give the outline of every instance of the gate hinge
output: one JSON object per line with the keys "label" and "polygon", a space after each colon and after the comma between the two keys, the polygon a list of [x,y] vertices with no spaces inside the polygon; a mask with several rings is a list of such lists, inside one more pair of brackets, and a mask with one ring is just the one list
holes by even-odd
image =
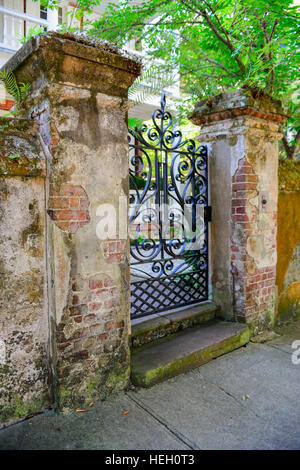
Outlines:
{"label": "gate hinge", "polygon": [[204,218],[205,222],[211,222],[212,220],[212,207],[210,206],[205,206],[204,209]]}

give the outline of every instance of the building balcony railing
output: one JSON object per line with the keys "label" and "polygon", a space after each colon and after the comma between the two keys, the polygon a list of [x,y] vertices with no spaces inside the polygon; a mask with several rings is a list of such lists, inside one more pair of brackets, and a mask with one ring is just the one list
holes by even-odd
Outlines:
{"label": "building balcony railing", "polygon": [[28,34],[29,29],[35,26],[40,26],[45,28],[49,28],[51,24],[51,17],[47,20],[37,18],[27,14],[1,6],[0,7],[0,51],[1,51],[13,54],[21,47],[20,38]]}
{"label": "building balcony railing", "polygon": [[[47,9],[47,20],[43,19],[2,6],[0,6],[0,69],[10,57],[7,54],[13,55],[22,45],[20,39],[29,34],[30,29],[34,27],[40,27],[46,30],[53,30],[57,29],[58,23],[58,13],[56,9]],[[144,97],[143,102],[137,105],[133,111],[133,115],[143,120],[150,119],[152,111],[158,107],[160,102],[160,93],[148,94],[143,92],[151,89],[151,83],[145,77],[140,84],[140,89]],[[133,53],[142,57],[144,65],[144,72],[154,65],[158,68],[164,64],[164,61],[148,56],[146,51],[139,51],[132,48],[129,42],[124,48]],[[170,98],[180,98],[180,80],[179,73],[175,70],[174,78],[174,82],[165,87],[164,91],[168,94]],[[0,92],[5,95],[0,97],[1,106],[0,111],[7,110],[11,107],[10,97],[3,91],[3,87],[0,82]],[[5,99],[5,107],[3,109],[3,105]]]}

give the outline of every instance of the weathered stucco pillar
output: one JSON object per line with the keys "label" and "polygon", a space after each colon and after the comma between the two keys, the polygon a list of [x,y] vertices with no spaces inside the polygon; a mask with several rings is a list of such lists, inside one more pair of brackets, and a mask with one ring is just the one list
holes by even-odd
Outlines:
{"label": "weathered stucco pillar", "polygon": [[221,306],[223,316],[247,323],[252,326],[255,334],[272,327],[274,320],[276,300],[276,290],[275,286],[276,266],[277,203],[278,191],[278,141],[281,137],[280,124],[286,120],[280,102],[247,89],[222,94],[204,102],[198,104],[192,117],[194,123],[201,126],[200,141],[210,145],[210,188],[212,211],[211,246],[212,291],[214,300]]}
{"label": "weathered stucco pillar", "polygon": [[[129,322],[129,275],[128,262],[127,215],[124,205],[129,193],[127,128],[128,90],[136,76],[140,74],[141,65],[108,45],[90,42],[85,39],[55,34],[50,34],[31,39],[10,61],[6,67],[14,72],[19,82],[31,83],[31,89],[24,108],[24,117],[38,121],[47,161],[47,227],[49,315],[52,335],[51,348],[54,389],[61,407],[87,405],[89,401],[99,397],[103,398],[109,393],[123,388],[128,383],[130,368],[128,336]],[[98,207],[109,203],[107,217],[119,216],[120,200],[123,205],[122,225],[114,236],[102,241],[96,233],[97,225],[105,213]]]}
{"label": "weathered stucco pillar", "polygon": [[45,188],[46,166],[42,143],[39,138],[39,124],[30,120],[0,118],[0,425],[23,417],[30,413],[39,411],[47,407],[53,400],[49,392],[49,335],[46,267],[47,263],[46,247],[45,200]]}

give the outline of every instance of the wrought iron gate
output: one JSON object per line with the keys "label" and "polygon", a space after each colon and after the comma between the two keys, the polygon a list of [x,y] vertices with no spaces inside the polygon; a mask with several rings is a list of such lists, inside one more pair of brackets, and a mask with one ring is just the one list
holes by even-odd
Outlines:
{"label": "wrought iron gate", "polygon": [[131,237],[130,256],[131,282],[131,318],[135,318],[200,302],[208,299],[208,223],[209,219],[207,147],[202,145],[197,147],[193,140],[184,140],[180,130],[172,130],[172,116],[165,109],[166,99],[164,94],[161,99],[161,108],[153,112],[151,127],[144,125],[129,134],[130,176],[130,233]]}

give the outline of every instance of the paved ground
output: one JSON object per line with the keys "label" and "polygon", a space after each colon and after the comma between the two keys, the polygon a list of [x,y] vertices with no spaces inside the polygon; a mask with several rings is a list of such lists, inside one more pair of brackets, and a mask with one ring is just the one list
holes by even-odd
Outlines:
{"label": "paved ground", "polygon": [[[294,365],[291,360],[291,345],[294,340],[300,340],[300,322],[289,325],[281,330],[282,336],[271,342],[260,344],[251,343],[247,346],[217,359],[191,372],[177,377],[147,390],[143,389],[113,396],[109,400],[95,404],[88,413],[72,413],[66,416],[48,413],[9,427],[0,431],[0,449],[158,449],[300,449],[300,365]],[[126,415],[121,414],[128,411]]]}

